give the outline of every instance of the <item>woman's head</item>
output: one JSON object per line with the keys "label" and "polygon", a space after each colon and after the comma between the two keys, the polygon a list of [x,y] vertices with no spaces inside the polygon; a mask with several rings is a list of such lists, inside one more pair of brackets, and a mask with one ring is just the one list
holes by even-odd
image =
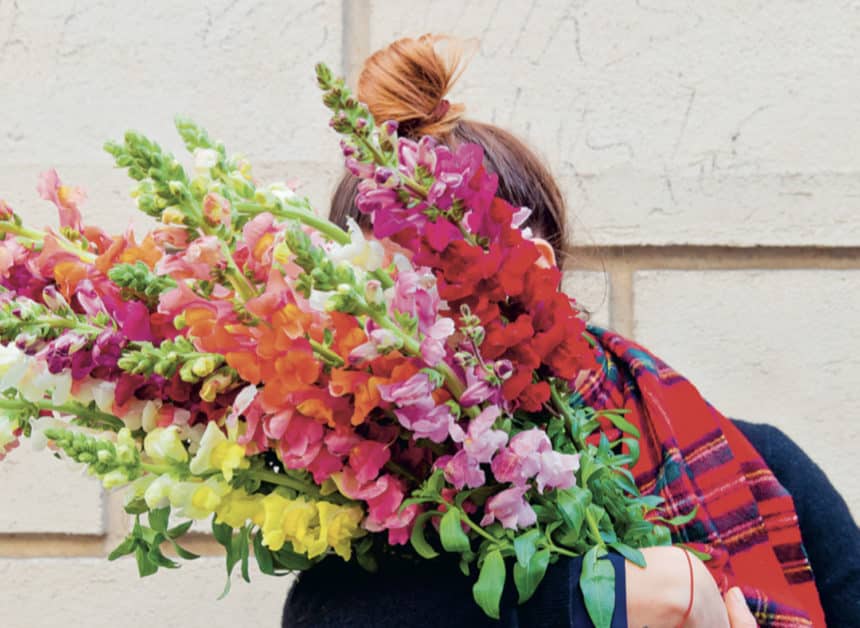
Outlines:
{"label": "woman's head", "polygon": [[[465,107],[461,104],[448,102],[446,95],[463,70],[465,49],[462,43],[447,37],[425,35],[417,39],[403,38],[376,52],[366,60],[358,80],[357,95],[378,121],[393,120],[398,121],[400,135],[414,139],[428,134],[452,148],[464,143],[478,144],[485,151],[485,168],[499,176],[498,195],[517,207],[529,207],[533,212],[528,224],[537,235],[547,240],[553,246],[559,265],[563,264],[563,250],[566,240],[565,204],[558,186],[546,167],[533,151],[511,133],[494,125],[473,121],[464,117]],[[354,217],[364,227],[369,220],[355,208],[358,179],[347,172],[339,182],[333,198],[330,218],[342,226],[348,217]]]}

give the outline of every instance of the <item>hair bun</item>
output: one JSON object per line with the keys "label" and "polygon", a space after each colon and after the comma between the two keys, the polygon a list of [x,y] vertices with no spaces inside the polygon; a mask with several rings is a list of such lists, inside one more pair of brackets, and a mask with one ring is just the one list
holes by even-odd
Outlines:
{"label": "hair bun", "polygon": [[376,120],[380,121],[397,120],[402,134],[409,136],[431,135],[441,137],[447,135],[464,113],[466,107],[459,103],[450,103],[445,97],[464,69],[467,52],[465,42],[446,36],[426,34],[417,39],[403,38],[376,52],[366,60],[358,79],[357,92],[358,98],[367,105]]}

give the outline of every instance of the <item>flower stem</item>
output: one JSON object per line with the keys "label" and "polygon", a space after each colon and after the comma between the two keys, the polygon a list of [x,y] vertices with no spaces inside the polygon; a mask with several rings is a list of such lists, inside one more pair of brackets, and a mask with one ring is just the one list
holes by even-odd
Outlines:
{"label": "flower stem", "polygon": [[590,531],[594,537],[599,547],[605,547],[605,544],[601,535],[598,524],[590,510],[586,509],[585,515],[586,521]]}
{"label": "flower stem", "polygon": [[116,432],[126,426],[121,419],[111,414],[87,407],[78,402],[73,402],[62,404],[56,404],[46,401],[34,401],[14,399],[0,399],[0,409],[11,410],[19,410],[29,407],[42,411],[50,411],[62,414],[76,416],[82,424],[88,427],[106,428]]}
{"label": "flower stem", "polygon": [[[414,356],[421,356],[421,345],[416,339],[408,335],[394,322],[386,314],[371,314],[371,318],[380,326],[394,333],[402,342],[407,353]],[[465,386],[458,376],[447,363],[443,361],[433,368],[443,377],[447,389],[451,392],[455,399],[459,400],[465,390]],[[462,408],[464,412],[473,418],[479,414],[480,410],[476,405],[466,408]]]}
{"label": "flower stem", "polygon": [[[11,222],[5,221],[0,222],[0,233],[9,233],[30,240],[35,244],[40,245],[44,245],[45,234],[36,230],[21,225],[17,225]],[[54,232],[53,236],[61,248],[77,256],[81,261],[91,264],[95,262],[97,256],[82,249],[60,234]]]}
{"label": "flower stem", "polygon": [[[483,528],[470,519],[464,510],[458,508],[460,512],[460,519],[464,522],[475,532],[479,535],[492,542],[500,547],[504,545],[503,541],[487,533]],[[449,508],[455,508],[457,507],[451,504],[447,504]]]}
{"label": "flower stem", "polygon": [[221,243],[223,256],[226,261],[227,267],[224,273],[229,282],[244,303],[257,296],[257,292],[238,267],[227,244],[222,241]]}
{"label": "flower stem", "polygon": [[315,353],[330,365],[336,367],[340,367],[345,364],[344,360],[336,353],[321,343],[312,339],[308,339]]}
{"label": "flower stem", "polygon": [[573,558],[580,556],[581,555],[571,551],[560,547],[551,542],[552,541],[547,540],[546,544],[549,549],[559,554]]}
{"label": "flower stem", "polygon": [[329,221],[310,212],[286,207],[276,208],[268,208],[256,203],[246,202],[235,204],[236,210],[242,213],[252,215],[268,212],[278,218],[296,220],[316,230],[331,240],[340,244],[348,244],[351,240],[349,234]]}
{"label": "flower stem", "polygon": [[551,398],[556,409],[561,413],[564,418],[572,438],[578,450],[584,449],[584,443],[578,430],[574,430],[574,417],[568,404],[562,397],[554,383],[550,385],[551,394]]}
{"label": "flower stem", "polygon": [[410,472],[401,465],[391,460],[385,463],[385,468],[390,471],[416,484],[421,482]]}

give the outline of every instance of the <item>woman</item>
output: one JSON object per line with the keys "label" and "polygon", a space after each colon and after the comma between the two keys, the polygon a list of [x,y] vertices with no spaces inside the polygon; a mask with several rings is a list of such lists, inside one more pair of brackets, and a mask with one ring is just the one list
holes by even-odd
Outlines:
{"label": "woman", "polygon": [[[369,57],[359,78],[358,95],[378,120],[397,120],[402,136],[432,135],[445,144],[477,143],[484,148],[487,168],[499,175],[499,195],[514,205],[533,209],[530,228],[543,238],[546,259],[562,261],[565,227],[565,204],[556,184],[541,161],[515,137],[497,127],[463,119],[464,106],[447,102],[445,95],[462,70],[457,44],[448,40],[447,56],[437,51],[440,38],[427,36],[417,40],[403,39]],[[339,561],[327,561],[301,577],[285,609],[284,626],[443,625],[493,625],[472,602],[468,579],[459,577],[456,565],[439,559],[414,565],[405,560],[383,565],[379,575],[369,576]],[[739,589],[731,589],[724,601],[708,567],[677,548],[652,548],[645,551],[648,566],[644,571],[614,555],[617,591],[614,625],[685,626],[737,626],[756,625]],[[795,463],[803,453],[775,428],[736,423],[766,458],[769,467],[785,472],[779,477],[796,494],[810,497],[827,492],[831,501],[826,511],[801,500],[797,507],[803,532],[825,523],[820,517],[841,522],[841,538],[857,545],[860,534],[845,506],[821,472],[807,458],[799,468]],[[534,599],[519,610],[513,599],[506,598],[501,625],[583,625],[585,614],[576,584],[580,566],[576,560],[555,565]],[[829,621],[835,625],[860,625],[857,561],[835,560],[836,545],[820,535],[807,535],[812,565],[826,577],[818,583]],[[798,589],[812,609],[806,618],[796,615],[798,625],[810,617],[821,623],[820,608],[798,533],[795,538],[770,529],[752,550],[774,562],[769,578],[785,579],[789,562]],[[763,463],[742,473],[757,475],[749,507],[778,505],[781,514],[794,517],[791,501]],[[357,181],[346,174],[334,195],[331,218],[342,224],[349,215],[369,225],[354,209]],[[624,367],[625,356],[636,350],[640,362],[642,350],[612,334],[594,330],[606,347],[607,368]],[[737,457],[754,466],[758,458],[745,440],[730,424],[718,424]],[[776,608],[751,594],[746,602],[760,602],[755,609],[759,619],[780,625]],[[689,475],[713,473],[713,468],[700,471],[682,451],[681,458]],[[656,476],[638,475],[640,487],[656,489]],[[638,374],[626,373],[632,386],[649,386]],[[595,395],[608,395],[609,382],[593,385]],[[660,474],[668,469],[666,462],[656,459],[653,466]],[[743,566],[743,550],[726,554]],[[706,521],[717,527],[730,525],[715,518]],[[784,581],[772,585],[774,589],[791,589]],[[669,369],[653,360],[664,375]],[[703,402],[698,408],[702,415],[708,412]]]}

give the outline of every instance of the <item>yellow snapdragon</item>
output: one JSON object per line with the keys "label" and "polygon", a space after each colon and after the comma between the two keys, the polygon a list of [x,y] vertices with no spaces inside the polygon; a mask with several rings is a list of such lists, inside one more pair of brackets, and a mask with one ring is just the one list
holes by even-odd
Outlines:
{"label": "yellow snapdragon", "polygon": [[294,499],[287,498],[276,491],[264,497],[262,501],[263,511],[262,523],[263,543],[273,551],[281,549],[285,542],[289,542],[297,553],[305,554],[311,559],[322,555],[330,549],[346,560],[351,557],[352,541],[367,534],[360,526],[363,516],[363,510],[357,505],[345,506],[323,501],[312,501],[300,496]]}
{"label": "yellow snapdragon", "polygon": [[264,520],[264,512],[263,501],[265,496],[261,494],[255,494],[249,495],[243,488],[232,491],[223,497],[215,512],[217,522],[226,524],[233,528],[241,528],[250,520],[261,527]]}
{"label": "yellow snapdragon", "polygon": [[228,439],[214,422],[210,422],[207,426],[197,451],[189,466],[190,471],[196,475],[202,475],[215,471],[220,471],[228,482],[232,480],[233,474],[236,469],[244,469],[249,467],[250,463],[245,456],[246,450],[245,446],[237,444],[234,439]]}
{"label": "yellow snapdragon", "polygon": [[157,509],[169,506],[176,511],[178,516],[193,519],[206,519],[216,512],[222,501],[231,491],[230,485],[215,477],[211,477],[204,481],[186,481],[178,480],[170,474],[163,474],[149,483],[143,492],[144,499],[149,509]]}

